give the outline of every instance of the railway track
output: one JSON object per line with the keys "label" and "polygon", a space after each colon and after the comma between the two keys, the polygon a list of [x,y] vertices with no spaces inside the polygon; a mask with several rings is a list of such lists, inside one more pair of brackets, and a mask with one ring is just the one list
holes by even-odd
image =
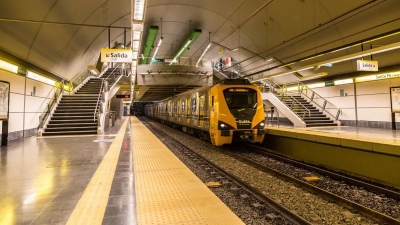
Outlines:
{"label": "railway track", "polygon": [[[393,201],[397,202],[400,198],[400,193],[383,187],[378,186],[356,179],[304,163],[284,157],[274,153],[269,152],[267,149],[257,146],[251,145],[251,151],[247,147],[244,152],[256,152],[260,153],[252,157],[248,157],[247,154],[242,151],[238,151],[238,147],[233,147],[234,151],[230,151],[231,148],[224,150],[224,154],[229,155],[247,164],[280,178],[291,182],[302,187],[302,188],[318,194],[328,199],[332,200],[349,209],[358,211],[361,214],[378,222],[388,224],[400,224],[400,220],[384,213],[370,208],[344,197],[342,197],[330,190],[327,190],[327,185],[323,188],[318,186],[312,182],[307,182],[303,179],[304,175],[309,176],[311,174],[321,174],[340,181],[365,189],[372,191],[378,195],[374,197],[379,196],[386,195],[386,197],[393,198]],[[263,156],[270,157],[295,167],[291,170],[297,170],[297,168],[303,168],[307,170],[302,172],[303,176],[299,175],[295,176],[292,173],[288,174],[287,165],[285,171],[281,171],[269,166],[258,163],[263,160],[258,159],[257,162],[253,159],[261,155]],[[318,178],[318,175],[316,176],[311,176]],[[399,215],[395,215],[395,217],[399,217]]]}
{"label": "railway track", "polygon": [[[376,224],[377,222],[381,224],[400,224],[399,218],[394,218],[399,213],[395,205],[399,206],[397,199],[399,195],[396,191],[382,188],[356,179],[347,177],[311,166],[286,159],[278,155],[266,152],[258,147],[245,147],[249,151],[238,150],[236,146],[233,149],[229,147],[219,148],[193,138],[173,129],[158,124],[164,131],[186,146],[192,146],[193,151],[232,174],[240,179],[245,180],[252,176],[256,181],[246,181],[252,189],[253,187],[264,195],[272,196],[271,199],[279,204],[284,202],[285,207],[296,213],[311,223],[320,224],[329,224],[334,223],[341,224]],[[284,164],[291,163],[296,171],[302,170],[307,167],[308,171],[304,174],[322,176],[322,180],[326,180],[327,176],[335,178],[339,184],[345,187],[350,186],[346,183],[359,186],[357,187],[363,192],[360,196],[366,201],[359,203],[352,201],[350,197],[337,194],[328,188],[322,188],[315,184],[321,183],[320,181],[314,182],[307,182],[303,180],[301,176],[296,178],[295,176],[286,174],[272,168],[267,168],[268,163],[260,163],[261,153],[270,157],[274,157],[278,164]],[[328,201],[321,204],[315,200],[309,201],[310,194],[304,193],[305,189],[309,193],[315,193]],[[274,182],[279,186],[287,185],[286,191],[281,192],[275,187],[265,187]],[[279,177],[283,181],[288,181],[293,185],[287,184],[280,184],[279,181],[270,181],[270,177]],[[375,202],[368,200],[374,198],[387,200],[388,204],[382,203],[375,205]],[[344,208],[335,212],[333,203]],[[310,210],[299,211],[303,207],[310,207]],[[377,194],[372,195],[365,190],[371,190]],[[298,193],[297,187],[300,187],[304,191]],[[240,167],[244,167],[242,171],[234,171]],[[289,193],[299,198],[290,196],[286,198]],[[221,162],[216,162],[221,160],[216,158],[223,158]],[[233,165],[228,165],[228,160]],[[249,152],[254,156],[248,156]],[[259,160],[252,160],[257,157]],[[328,206],[321,206],[326,203]],[[225,161],[227,165],[223,165]]]}

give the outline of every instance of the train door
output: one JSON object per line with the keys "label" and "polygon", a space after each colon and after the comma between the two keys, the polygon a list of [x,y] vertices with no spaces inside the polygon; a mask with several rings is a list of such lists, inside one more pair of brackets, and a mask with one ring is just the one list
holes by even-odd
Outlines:
{"label": "train door", "polygon": [[215,88],[211,88],[209,94],[209,108],[208,106],[210,113],[210,125],[209,123],[210,128],[209,129],[211,143],[215,145],[217,136],[218,134],[217,135],[218,130],[217,129],[218,124],[216,120],[217,120],[217,116],[216,116],[218,112],[216,112],[216,93],[213,89]]}
{"label": "train door", "polygon": [[197,118],[198,113],[197,100],[197,94],[193,94],[195,95],[192,95],[192,101],[191,99],[192,107],[191,105],[192,111],[191,109],[192,119],[191,123],[193,126],[197,126],[198,122],[198,116]]}
{"label": "train door", "polygon": [[177,100],[174,100],[173,103],[173,122],[177,122],[178,112]]}
{"label": "train door", "polygon": [[199,102],[199,125],[200,127],[204,127],[204,120],[205,110],[204,112],[205,108],[204,106],[205,102],[205,97],[203,94],[201,97],[200,95]]}
{"label": "train door", "polygon": [[191,120],[191,106],[190,102],[191,104],[190,98],[187,98],[186,101],[187,110],[186,111],[186,124],[190,124]]}

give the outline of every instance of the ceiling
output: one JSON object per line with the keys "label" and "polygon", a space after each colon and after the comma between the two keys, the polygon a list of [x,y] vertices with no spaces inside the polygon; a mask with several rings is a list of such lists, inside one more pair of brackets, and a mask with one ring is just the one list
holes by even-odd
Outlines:
{"label": "ceiling", "polygon": [[[240,76],[251,75],[255,77],[268,76],[287,70],[305,67],[324,61],[392,44],[400,41],[400,33],[383,38],[371,41],[371,37],[377,37],[387,33],[395,33],[400,26],[400,1],[396,0],[255,0],[204,0],[200,1],[186,0],[146,0],[143,43],[146,37],[146,32],[150,26],[156,26],[160,28],[155,40],[155,45],[162,35],[163,41],[157,55],[161,58],[171,58],[191,30],[198,28],[203,32],[182,56],[180,63],[187,65],[197,61],[210,41],[214,43],[204,56],[202,65],[208,65],[230,56],[235,65],[227,70],[239,72]],[[131,23],[131,1],[123,0],[87,0],[83,1],[65,0],[32,0],[28,1],[16,0],[10,1],[0,0],[0,49],[5,51],[61,77],[71,79],[85,71],[88,65],[93,65],[98,61],[100,48],[114,47],[116,43],[129,44],[131,37],[130,29]],[[309,69],[273,77],[279,83],[290,83],[325,72],[325,77],[329,77],[356,72],[356,65],[354,60],[339,62],[332,67]],[[380,67],[397,65],[400,60],[399,49],[363,57],[366,59],[379,60]],[[150,92],[174,94],[177,89],[175,85],[168,85],[169,89],[164,85],[147,88]],[[151,100],[161,99],[168,95],[153,94]],[[130,85],[125,84],[119,92],[130,92]],[[352,46],[339,51],[331,51],[351,44]],[[134,90],[139,90],[141,86],[136,86]]]}

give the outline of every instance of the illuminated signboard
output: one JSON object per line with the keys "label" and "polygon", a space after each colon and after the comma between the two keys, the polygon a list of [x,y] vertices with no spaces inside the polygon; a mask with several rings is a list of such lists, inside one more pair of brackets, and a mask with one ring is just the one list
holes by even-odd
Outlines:
{"label": "illuminated signboard", "polygon": [[120,62],[131,63],[133,57],[132,50],[128,49],[110,49],[102,48],[101,51],[101,62]]}

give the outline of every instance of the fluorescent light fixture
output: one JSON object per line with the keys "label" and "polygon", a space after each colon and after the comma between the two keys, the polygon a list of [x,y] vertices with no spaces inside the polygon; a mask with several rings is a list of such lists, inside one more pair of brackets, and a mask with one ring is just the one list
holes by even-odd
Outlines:
{"label": "fluorescent light fixture", "polygon": [[145,0],[134,0],[134,12],[133,19],[137,21],[143,21],[144,11],[145,4]]}
{"label": "fluorescent light fixture", "polygon": [[56,85],[56,81],[50,79],[40,75],[28,70],[27,73],[27,77],[32,79],[35,80],[48,84],[54,86]]}
{"label": "fluorescent light fixture", "polygon": [[328,73],[326,72],[321,72],[319,73],[308,75],[305,77],[298,78],[302,81],[304,81],[317,78],[318,77],[326,76]]}
{"label": "fluorescent light fixture", "polygon": [[138,52],[139,51],[140,41],[136,40],[135,39],[132,43],[132,50]]}
{"label": "fluorescent light fixture", "polygon": [[341,85],[354,83],[352,78],[350,78],[348,79],[338,80],[334,81],[334,85]]}
{"label": "fluorescent light fixture", "polygon": [[325,83],[321,82],[322,83],[316,83],[308,85],[306,86],[311,89],[314,88],[325,87]]}
{"label": "fluorescent light fixture", "polygon": [[[153,59],[155,59],[158,51],[162,43],[163,39],[163,37],[161,37],[157,45],[153,55],[152,58]],[[149,63],[151,64],[154,62],[152,61]]]}
{"label": "fluorescent light fixture", "polygon": [[140,40],[141,36],[141,32],[139,31],[134,31],[133,34],[133,40]]}
{"label": "fluorescent light fixture", "polygon": [[18,66],[12,64],[2,60],[0,60],[0,68],[7,71],[12,72],[16,74],[17,74],[18,70]]}
{"label": "fluorescent light fixture", "polygon": [[178,57],[183,53],[191,42],[193,40],[188,40],[187,42],[178,53],[171,62],[170,65],[175,62],[176,62]]}
{"label": "fluorescent light fixture", "polygon": [[198,67],[199,62],[200,62],[206,53],[212,45],[212,43],[209,43],[205,50],[204,50],[202,54],[198,60],[196,64],[196,67]]}
{"label": "fluorescent light fixture", "polygon": [[[328,64],[333,64],[341,62],[359,58],[366,56],[385,52],[394,50],[400,48],[400,42],[396,42],[396,43],[391,44],[371,49],[359,52],[344,56],[336,58],[305,66],[299,68],[281,72],[276,73],[265,76],[252,80],[252,82],[263,80],[272,77],[289,74],[309,69],[316,68],[316,69],[320,68],[320,66]],[[288,64],[284,64],[286,65],[282,65],[282,67],[290,65]]]}
{"label": "fluorescent light fixture", "polygon": [[287,87],[286,90],[289,91],[297,91],[298,90],[298,86],[290,86],[292,87]]}
{"label": "fluorescent light fixture", "polygon": [[138,52],[137,51],[133,51],[132,54],[132,59],[137,60],[138,58]]}
{"label": "fluorescent light fixture", "polygon": [[318,64],[322,65],[330,63],[334,64],[335,63],[346,61],[359,58],[366,56],[372,55],[373,54],[377,54],[393,50],[398,49],[400,48],[400,42],[396,42],[396,43],[391,44],[380,47],[375,48],[360,52],[348,55],[349,56],[340,57],[336,59],[333,59],[333,61],[320,63]]}

